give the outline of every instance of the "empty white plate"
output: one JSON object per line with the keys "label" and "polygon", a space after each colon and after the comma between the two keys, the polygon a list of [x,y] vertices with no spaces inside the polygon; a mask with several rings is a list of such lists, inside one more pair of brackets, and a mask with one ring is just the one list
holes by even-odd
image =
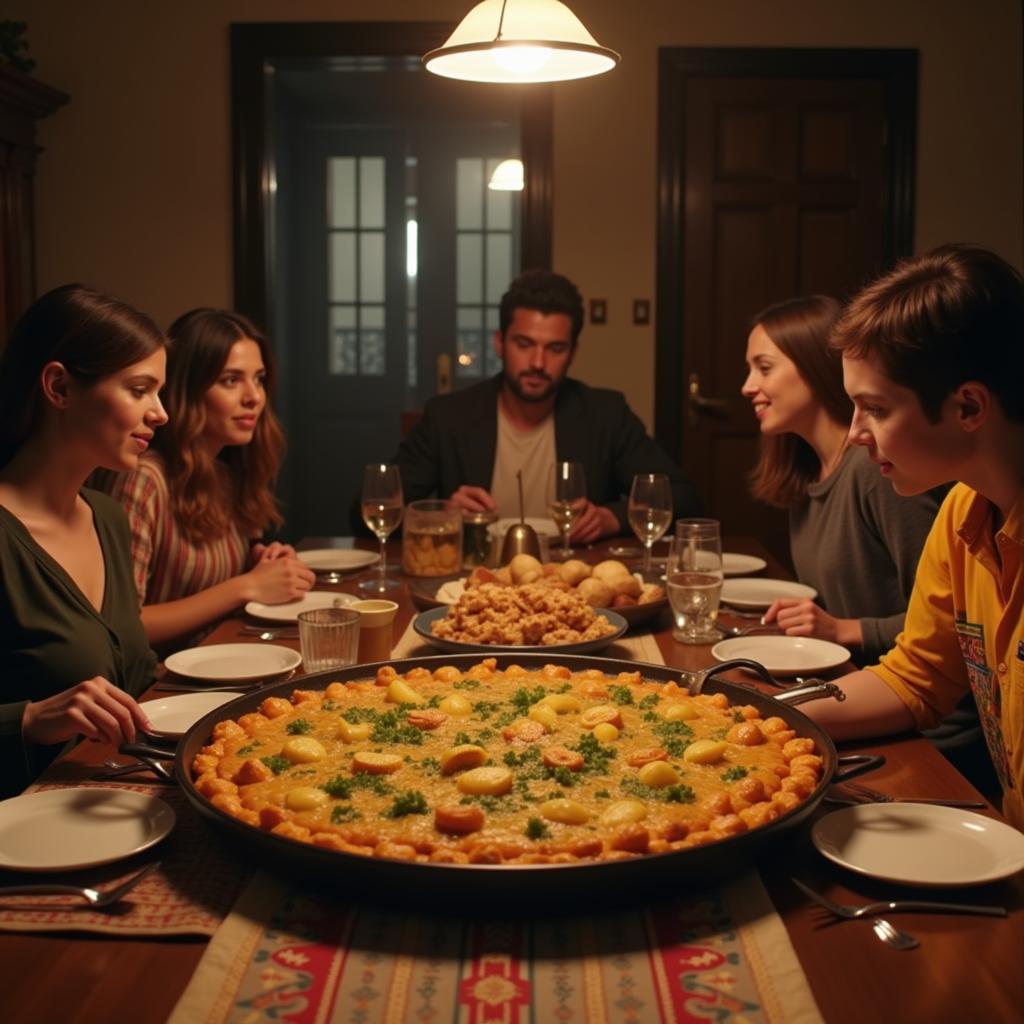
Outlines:
{"label": "empty white plate", "polygon": [[1001,822],[962,809],[913,803],[873,803],[854,806],[826,815],[815,823],[811,837],[818,850],[828,859],[859,874],[908,885],[944,887],[981,884],[1002,879],[1024,869],[1024,834]]}
{"label": "empty white plate", "polygon": [[818,592],[810,586],[790,581],[766,578],[751,578],[741,577],[724,580],[721,596],[722,601],[735,607],[745,609],[767,609],[776,598],[807,598],[814,599]]}
{"label": "empty white plate", "polygon": [[182,694],[144,702],[141,706],[149,719],[152,734],[174,738],[180,738],[199,720],[209,712],[222,705],[237,698],[239,694],[214,691]]}
{"label": "empty white plate", "polygon": [[737,658],[746,658],[761,663],[771,673],[777,675],[795,675],[823,671],[843,665],[850,659],[850,652],[843,646],[824,640],[802,637],[750,635],[721,641],[712,647],[712,654],[722,662]]}
{"label": "empty white plate", "polygon": [[207,681],[240,682],[274,676],[289,672],[301,664],[301,655],[296,651],[284,646],[254,642],[200,646],[175,653],[165,659],[165,667],[180,676]]}
{"label": "empty white plate", "polygon": [[354,549],[315,549],[297,552],[299,559],[312,569],[319,572],[350,572],[376,564],[379,560],[379,554],[369,551]]}
{"label": "empty white plate", "polygon": [[723,572],[726,577],[735,577],[757,572],[765,568],[767,564],[765,560],[756,556],[729,552],[722,552],[722,564]]}
{"label": "empty white plate", "polygon": [[34,872],[76,870],[113,862],[147,849],[170,832],[175,822],[174,810],[161,799],[130,790],[88,787],[34,792],[0,802],[0,867]]}
{"label": "empty white plate", "polygon": [[299,612],[332,607],[345,607],[360,599],[350,594],[315,590],[307,592],[300,600],[272,605],[253,601],[246,604],[244,609],[246,613],[258,619],[275,622],[296,622]]}

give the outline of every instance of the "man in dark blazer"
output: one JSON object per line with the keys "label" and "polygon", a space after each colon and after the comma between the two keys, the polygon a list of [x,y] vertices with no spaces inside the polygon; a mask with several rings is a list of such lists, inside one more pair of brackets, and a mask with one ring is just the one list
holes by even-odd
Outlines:
{"label": "man in dark blazer", "polygon": [[513,491],[516,470],[521,468],[532,492],[527,496],[528,514],[547,514],[542,482],[555,459],[582,462],[587,484],[587,504],[572,528],[572,541],[584,543],[628,530],[626,505],[633,477],[639,473],[663,473],[671,478],[675,517],[701,514],[695,489],[644,428],[619,391],[594,388],[568,377],[584,316],[580,293],[569,279],[549,271],[533,270],[518,276],[503,297],[494,345],[504,367],[499,375],[468,388],[428,400],[422,416],[393,459],[401,468],[405,501],[434,496],[448,498],[465,511],[496,511],[504,515],[516,515]]}

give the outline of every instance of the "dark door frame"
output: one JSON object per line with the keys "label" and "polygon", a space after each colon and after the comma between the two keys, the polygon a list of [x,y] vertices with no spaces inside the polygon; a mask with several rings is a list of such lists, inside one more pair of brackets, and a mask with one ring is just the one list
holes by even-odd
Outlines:
{"label": "dark door frame", "polygon": [[[363,56],[405,56],[425,53],[442,44],[455,27],[451,22],[330,22],[326,23],[235,23],[230,26],[234,306],[264,326],[273,322],[270,281],[274,254],[270,228],[271,140],[268,128],[269,82],[274,60]],[[551,267],[552,196],[552,95],[550,86],[480,86],[468,82],[467,88],[517,88],[523,98],[521,151],[528,183],[522,197],[521,247],[523,267]]]}
{"label": "dark door frame", "polygon": [[887,266],[913,251],[918,51],[906,49],[821,49],[693,48],[663,47],[659,49],[658,122],[658,208],[655,365],[655,434],[662,446],[680,460],[681,454],[683,352],[681,338],[685,297],[682,293],[685,215],[684,146],[680,126],[685,108],[688,79],[699,77],[873,78],[884,81],[887,130],[883,198],[884,224],[883,256]]}

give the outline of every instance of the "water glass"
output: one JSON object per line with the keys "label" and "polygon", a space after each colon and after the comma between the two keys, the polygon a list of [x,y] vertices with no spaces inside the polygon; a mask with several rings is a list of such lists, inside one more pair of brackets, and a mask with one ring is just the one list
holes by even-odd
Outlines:
{"label": "water glass", "polygon": [[298,631],[304,670],[309,673],[355,664],[357,660],[360,628],[360,612],[344,608],[323,608],[298,613]]}
{"label": "water glass", "polygon": [[673,636],[679,642],[690,644],[705,644],[719,639],[721,634],[715,625],[720,602],[723,578],[720,527],[716,519],[679,519],[677,523],[666,569],[667,592],[675,621]]}

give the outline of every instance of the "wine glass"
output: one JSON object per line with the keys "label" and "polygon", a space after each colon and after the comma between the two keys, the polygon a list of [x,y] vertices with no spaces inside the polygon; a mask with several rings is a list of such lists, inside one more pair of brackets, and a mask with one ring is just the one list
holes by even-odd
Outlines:
{"label": "wine glass", "polygon": [[562,536],[562,546],[559,552],[550,552],[550,556],[566,560],[574,554],[569,545],[569,536],[574,523],[582,513],[586,500],[586,485],[583,463],[568,461],[556,461],[549,476],[548,487],[548,507],[555,524]]}
{"label": "wine glass", "polygon": [[365,466],[361,500],[361,509],[364,522],[377,537],[380,544],[379,572],[376,576],[359,584],[359,590],[382,593],[398,588],[401,584],[386,576],[385,541],[401,522],[403,511],[403,493],[399,466],[390,464],[373,464]]}
{"label": "wine glass", "polygon": [[723,581],[720,527],[717,520],[697,518],[678,520],[666,570],[666,580],[669,600],[675,620],[674,639],[687,644],[701,644],[717,640],[720,636],[716,623]]}
{"label": "wine glass", "polygon": [[628,519],[633,530],[645,547],[642,571],[646,577],[652,570],[652,545],[664,534],[672,520],[673,506],[670,481],[665,474],[637,474],[633,480],[628,503]]}

